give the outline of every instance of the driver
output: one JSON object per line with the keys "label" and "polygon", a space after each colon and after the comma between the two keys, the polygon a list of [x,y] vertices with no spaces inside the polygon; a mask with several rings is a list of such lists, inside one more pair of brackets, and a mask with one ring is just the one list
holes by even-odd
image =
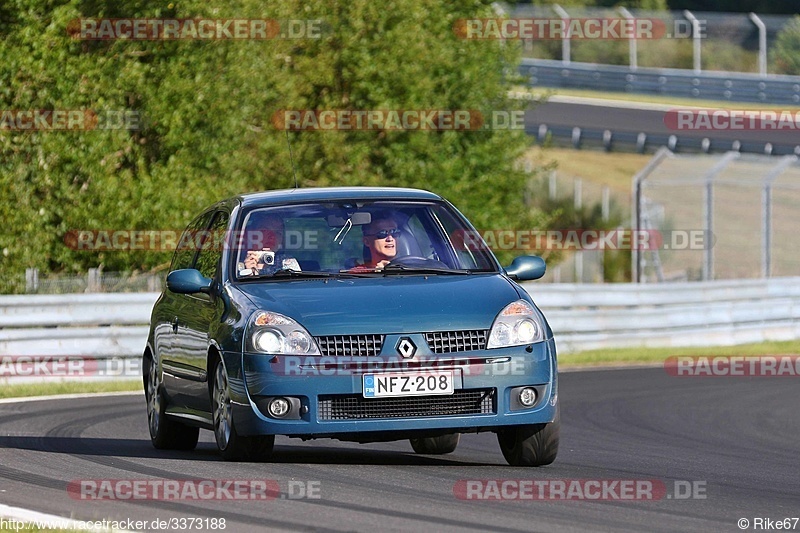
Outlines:
{"label": "driver", "polygon": [[397,223],[389,217],[382,217],[374,220],[362,228],[364,245],[369,249],[370,255],[369,259],[363,265],[358,265],[350,271],[361,271],[382,270],[397,254],[397,238],[401,230],[398,227]]}

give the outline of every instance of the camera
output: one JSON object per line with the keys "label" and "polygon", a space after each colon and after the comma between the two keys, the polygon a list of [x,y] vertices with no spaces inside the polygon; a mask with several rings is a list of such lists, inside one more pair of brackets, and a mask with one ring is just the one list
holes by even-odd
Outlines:
{"label": "camera", "polygon": [[267,266],[271,266],[275,264],[275,251],[265,251],[260,254],[259,263],[263,264]]}

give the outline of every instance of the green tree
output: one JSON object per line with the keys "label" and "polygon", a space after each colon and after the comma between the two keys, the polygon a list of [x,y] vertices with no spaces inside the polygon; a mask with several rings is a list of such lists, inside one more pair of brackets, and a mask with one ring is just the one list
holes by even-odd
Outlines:
{"label": "green tree", "polygon": [[[518,48],[506,42],[461,40],[452,28],[459,19],[496,16],[488,0],[454,4],[428,0],[411,0],[388,5],[367,0],[263,3],[257,0],[235,0],[216,7],[199,0],[187,0],[176,5],[150,0],[9,0],[0,10],[0,110],[71,109],[125,110],[138,112],[147,120],[137,131],[0,131],[0,212],[7,229],[0,237],[0,292],[19,290],[24,268],[36,267],[45,272],[78,272],[101,265],[108,271],[131,271],[163,267],[170,254],[151,252],[104,252],[76,250],[65,244],[65,237],[75,229],[182,229],[196,211],[218,199],[242,192],[290,187],[294,184],[285,133],[272,127],[272,116],[281,109],[422,109],[517,110],[519,105],[505,96],[515,77]],[[522,130],[445,132],[415,131],[299,132],[290,134],[302,186],[343,185],[384,185],[424,187],[451,199],[481,228],[546,228],[548,217],[524,204],[523,192],[528,176],[514,166],[528,144]],[[325,27],[321,39],[281,39],[262,41],[81,41],[70,37],[71,22],[80,18],[236,18],[321,19]]]}
{"label": "green tree", "polygon": [[791,75],[800,75],[800,38],[800,15],[796,16],[781,30],[771,51],[774,68],[777,73]]}

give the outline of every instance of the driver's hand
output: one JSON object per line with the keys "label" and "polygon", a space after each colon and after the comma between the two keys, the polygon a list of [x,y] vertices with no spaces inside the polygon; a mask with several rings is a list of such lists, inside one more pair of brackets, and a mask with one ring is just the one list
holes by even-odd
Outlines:
{"label": "driver's hand", "polygon": [[387,265],[391,262],[388,260],[382,260],[376,264],[375,269],[376,271],[381,270]]}

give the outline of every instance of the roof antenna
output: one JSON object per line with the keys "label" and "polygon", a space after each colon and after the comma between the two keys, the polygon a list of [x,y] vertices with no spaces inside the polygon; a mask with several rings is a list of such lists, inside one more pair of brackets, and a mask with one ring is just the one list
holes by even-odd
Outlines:
{"label": "roof antenna", "polygon": [[288,129],[285,130],[285,131],[290,154],[290,158],[295,182],[295,189],[299,188],[298,187],[298,183],[296,170],[293,158],[293,154],[291,145],[288,133]]}

